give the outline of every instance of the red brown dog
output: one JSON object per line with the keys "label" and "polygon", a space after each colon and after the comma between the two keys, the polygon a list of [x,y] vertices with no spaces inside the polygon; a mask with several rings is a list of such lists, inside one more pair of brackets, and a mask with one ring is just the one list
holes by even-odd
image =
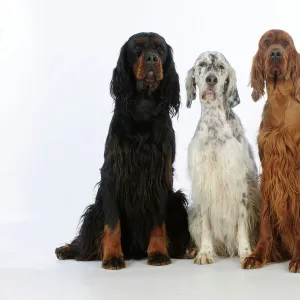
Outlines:
{"label": "red brown dog", "polygon": [[265,263],[280,261],[286,259],[292,259],[289,265],[289,270],[296,273],[300,273],[300,57],[296,50],[293,40],[289,34],[281,30],[270,30],[263,35],[259,42],[259,48],[254,58],[251,74],[252,99],[256,101],[263,96],[265,87],[267,91],[267,101],[264,108],[258,138],[259,153],[262,166],[261,187],[261,217],[260,236],[258,244],[252,255],[245,260],[242,267],[246,269],[261,268]]}

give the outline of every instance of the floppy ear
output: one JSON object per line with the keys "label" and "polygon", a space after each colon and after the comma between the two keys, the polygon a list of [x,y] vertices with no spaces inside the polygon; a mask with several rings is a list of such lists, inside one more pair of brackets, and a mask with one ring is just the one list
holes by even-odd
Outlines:
{"label": "floppy ear", "polygon": [[295,50],[293,54],[292,53],[291,64],[292,64],[291,71],[291,78],[294,84],[295,90],[295,97],[299,102],[300,100],[300,54],[298,54]]}
{"label": "floppy ear", "polygon": [[186,106],[189,108],[191,107],[192,101],[196,99],[196,86],[194,74],[194,67],[193,66],[188,72],[185,84],[186,88],[187,96]]}
{"label": "floppy ear", "polygon": [[240,100],[237,88],[237,83],[236,79],[235,72],[231,67],[230,70],[228,77],[226,81],[226,86],[225,86],[227,102],[229,108],[232,108],[236,106],[240,103]]}
{"label": "floppy ear", "polygon": [[258,101],[264,94],[265,80],[265,76],[263,58],[259,49],[253,59],[250,80],[250,84],[253,89],[252,94],[252,98],[254,101]]}
{"label": "floppy ear", "polygon": [[131,78],[130,77],[131,75],[126,56],[127,56],[127,41],[122,47],[120,51],[120,54],[117,63],[117,65],[113,71],[113,73],[110,85],[110,93],[113,99],[115,100],[118,98],[126,98],[130,96],[132,92]]}
{"label": "floppy ear", "polygon": [[168,104],[168,108],[171,115],[174,116],[178,113],[180,105],[180,92],[179,77],[176,71],[175,64],[173,58],[173,51],[171,47],[172,46],[167,45],[168,50],[168,54],[166,62],[164,63],[163,70],[163,77],[161,89],[161,93],[160,95],[164,102]]}

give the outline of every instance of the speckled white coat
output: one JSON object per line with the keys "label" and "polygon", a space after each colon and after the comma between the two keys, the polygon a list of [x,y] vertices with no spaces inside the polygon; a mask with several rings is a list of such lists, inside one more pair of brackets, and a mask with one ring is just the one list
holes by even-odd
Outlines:
{"label": "speckled white coat", "polygon": [[[190,209],[190,231],[199,251],[195,261],[200,264],[213,263],[213,254],[233,256],[237,254],[243,259],[251,253],[257,238],[259,215],[259,193],[257,179],[257,170],[250,146],[246,138],[239,118],[232,110],[232,106],[239,104],[239,99],[234,71],[222,54],[215,52],[206,52],[198,57],[194,66],[189,72],[186,83],[188,98],[187,106],[196,96],[196,86],[198,87],[201,106],[201,115],[194,136],[189,145],[188,154],[188,170],[192,185],[192,197],[193,203]],[[207,75],[217,79],[217,83],[213,86],[207,84]],[[204,95],[207,90],[213,91],[214,95]]]}

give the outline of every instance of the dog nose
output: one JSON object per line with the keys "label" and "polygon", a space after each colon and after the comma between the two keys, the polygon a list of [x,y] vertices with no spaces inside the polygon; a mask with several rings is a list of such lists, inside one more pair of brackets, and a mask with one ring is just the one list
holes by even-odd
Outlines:
{"label": "dog nose", "polygon": [[282,57],[282,52],[278,49],[272,49],[269,53],[270,58],[273,60],[280,60]]}
{"label": "dog nose", "polygon": [[210,75],[206,77],[206,80],[207,84],[211,85],[209,86],[214,86],[218,81],[217,77],[213,75]]}
{"label": "dog nose", "polygon": [[147,63],[156,63],[159,59],[159,58],[157,54],[153,52],[150,52],[145,55],[145,59]]}

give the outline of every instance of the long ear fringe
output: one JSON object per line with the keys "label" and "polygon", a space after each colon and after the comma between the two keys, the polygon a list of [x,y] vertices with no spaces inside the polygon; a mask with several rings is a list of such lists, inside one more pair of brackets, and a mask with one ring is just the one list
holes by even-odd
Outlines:
{"label": "long ear fringe", "polygon": [[228,85],[226,93],[227,99],[227,101],[229,108],[232,108],[240,104],[240,100],[239,95],[237,88],[237,82],[236,78],[235,71],[231,68],[228,79]]}
{"label": "long ear fringe", "polygon": [[300,100],[300,54],[299,54],[295,51],[292,58],[293,62],[290,73],[291,73],[291,78],[294,84],[295,90],[295,97],[299,102]]}
{"label": "long ear fringe", "polygon": [[177,115],[180,107],[180,90],[179,77],[176,71],[175,64],[173,58],[173,52],[172,48],[168,45],[167,44],[168,50],[168,55],[167,60],[164,65],[164,73],[162,83],[161,92],[161,96],[164,102],[168,105],[169,113],[173,116]]}
{"label": "long ear fringe", "polygon": [[187,98],[186,105],[189,109],[190,108],[192,104],[192,101],[196,99],[196,87],[194,75],[194,67],[193,66],[188,72],[185,83],[186,90],[187,94]]}
{"label": "long ear fringe", "polygon": [[126,59],[127,49],[127,41],[122,47],[120,51],[120,54],[117,63],[117,65],[113,71],[113,73],[110,85],[110,93],[113,99],[115,100],[119,98],[129,98],[132,92],[132,86],[130,76],[130,72],[128,64]]}
{"label": "long ear fringe", "polygon": [[265,74],[264,69],[262,56],[260,52],[260,50],[258,50],[255,56],[254,55],[251,71],[250,80],[250,84],[253,89],[252,93],[252,97],[254,101],[256,101],[260,99],[264,94],[265,82]]}

